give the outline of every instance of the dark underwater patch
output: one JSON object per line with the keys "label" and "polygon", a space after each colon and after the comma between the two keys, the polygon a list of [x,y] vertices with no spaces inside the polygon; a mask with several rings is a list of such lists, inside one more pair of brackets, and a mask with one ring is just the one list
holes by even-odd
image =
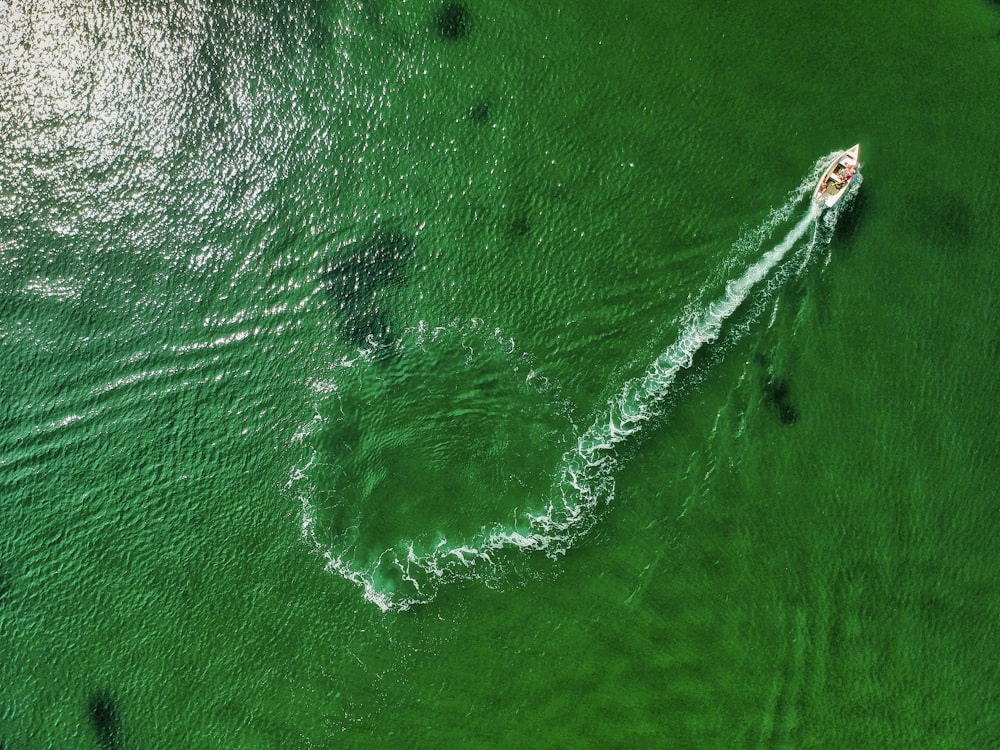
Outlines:
{"label": "dark underwater patch", "polygon": [[776,411],[782,424],[787,425],[794,424],[798,419],[798,413],[796,407],[791,403],[788,382],[784,379],[770,374],[765,379],[762,388],[765,400],[769,407]]}
{"label": "dark underwater patch", "polygon": [[976,237],[976,219],[970,204],[961,196],[954,193],[946,193],[941,196],[940,202],[936,205],[935,218],[946,237],[958,242],[964,246],[972,245]]}
{"label": "dark underwater patch", "polygon": [[434,25],[440,37],[446,40],[453,41],[461,40],[468,35],[471,21],[469,11],[463,3],[455,2],[447,2],[438,11],[434,19]]}
{"label": "dark underwater patch", "polygon": [[755,362],[761,367],[763,372],[761,384],[761,391],[764,398],[765,405],[776,412],[782,425],[792,425],[800,418],[798,412],[791,399],[790,387],[786,379],[774,373],[768,357],[758,352],[754,357]]}
{"label": "dark underwater patch", "polygon": [[386,308],[386,293],[391,289],[407,282],[413,269],[415,243],[412,237],[404,233],[379,231],[361,240],[341,246],[332,262],[322,273],[324,283],[336,306],[335,323],[339,335],[361,349],[373,344],[387,346],[393,340],[394,324]]}
{"label": "dark underwater patch", "polygon": [[329,292],[343,299],[369,297],[382,288],[403,283],[408,279],[415,248],[413,238],[404,233],[379,231],[361,240],[342,245],[337,252],[337,256],[324,271],[323,275]]}
{"label": "dark underwater patch", "polygon": [[369,23],[380,26],[384,23],[385,17],[379,0],[360,0],[359,4],[363,18]]}
{"label": "dark underwater patch", "polygon": [[394,338],[394,326],[389,316],[377,308],[373,310],[359,311],[349,311],[341,314],[336,322],[336,327],[340,336],[359,349],[367,348],[373,345],[381,349],[390,346]]}
{"label": "dark underwater patch", "polygon": [[843,243],[852,242],[859,230],[862,220],[866,217],[870,191],[860,190],[853,198],[850,207],[840,216],[835,230],[839,241]]}
{"label": "dark underwater patch", "polygon": [[970,204],[963,196],[944,188],[930,193],[911,205],[912,226],[922,238],[934,244],[951,249],[963,248],[973,245],[977,239],[977,218]]}
{"label": "dark underwater patch", "polygon": [[480,125],[485,125],[489,123],[491,119],[491,109],[488,102],[479,102],[469,107],[466,115],[466,119],[475,124]]}
{"label": "dark underwater patch", "polygon": [[522,214],[514,219],[511,224],[511,231],[515,237],[521,238],[526,236],[531,232],[531,227],[527,216]]}
{"label": "dark underwater patch", "polygon": [[121,747],[121,729],[118,709],[110,697],[104,692],[98,692],[91,696],[88,702],[88,716],[90,724],[96,735],[98,743],[101,747],[111,750]]}

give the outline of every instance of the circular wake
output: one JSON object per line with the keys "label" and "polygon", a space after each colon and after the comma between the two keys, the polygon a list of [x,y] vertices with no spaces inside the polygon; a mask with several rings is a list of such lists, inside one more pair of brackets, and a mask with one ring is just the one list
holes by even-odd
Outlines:
{"label": "circular wake", "polygon": [[[313,422],[300,430],[299,438],[311,448],[311,461],[293,474],[289,484],[302,506],[302,535],[327,561],[327,567],[363,587],[367,598],[384,609],[403,608],[432,599],[440,584],[459,575],[488,581],[508,576],[512,567],[494,554],[499,547],[519,544],[518,519],[524,517],[526,503],[538,501],[548,488],[559,446],[572,429],[556,387],[535,371],[528,356],[500,331],[477,320],[432,328],[426,324],[406,331],[389,350],[340,361],[325,380],[312,384],[320,399]],[[519,411],[511,413],[510,404],[519,404]]]}

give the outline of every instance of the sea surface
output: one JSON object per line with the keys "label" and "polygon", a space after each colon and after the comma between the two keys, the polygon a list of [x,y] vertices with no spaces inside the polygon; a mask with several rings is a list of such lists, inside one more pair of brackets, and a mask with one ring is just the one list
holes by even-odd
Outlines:
{"label": "sea surface", "polygon": [[[5,0],[0,12],[0,748],[106,748],[1000,748],[1000,384],[1000,87],[1000,5],[982,0],[795,2],[400,0],[211,1]],[[819,214],[808,197],[825,163],[860,142],[862,170],[838,208]]]}

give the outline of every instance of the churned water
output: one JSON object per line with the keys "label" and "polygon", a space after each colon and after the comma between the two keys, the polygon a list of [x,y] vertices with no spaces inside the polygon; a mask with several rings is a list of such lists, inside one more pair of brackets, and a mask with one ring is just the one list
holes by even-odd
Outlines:
{"label": "churned water", "polygon": [[[13,0],[0,13],[0,483],[0,748],[325,747],[988,748],[1000,738],[998,565],[998,216],[1000,12],[988,1],[882,8],[870,4],[508,3],[381,0],[287,4],[248,1],[154,4]],[[825,163],[860,141],[862,172],[838,208],[819,214],[808,199]]]}

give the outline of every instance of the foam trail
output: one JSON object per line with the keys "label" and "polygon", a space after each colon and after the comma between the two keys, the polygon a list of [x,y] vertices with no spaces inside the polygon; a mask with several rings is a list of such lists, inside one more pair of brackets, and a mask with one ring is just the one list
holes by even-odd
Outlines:
{"label": "foam trail", "polygon": [[[683,318],[676,342],[659,355],[641,376],[627,382],[570,449],[564,453],[551,492],[534,511],[522,513],[511,522],[486,524],[473,538],[449,541],[443,538],[433,547],[417,550],[411,542],[384,550],[374,562],[357,564],[350,545],[340,550],[318,542],[311,502],[315,488],[307,487],[301,497],[303,508],[303,534],[325,558],[327,568],[362,588],[366,598],[384,611],[406,609],[432,600],[443,584],[465,579],[505,580],[511,553],[538,549],[553,557],[564,553],[601,518],[600,506],[609,503],[614,497],[614,475],[620,463],[617,446],[638,433],[646,422],[659,416],[681,369],[689,368],[698,352],[718,339],[725,323],[806,234],[813,229],[799,273],[804,269],[816,245],[828,242],[844,206],[849,204],[861,183],[861,172],[838,208],[824,212],[809,201],[809,208],[779,244],[759,257],[760,249],[776,229],[790,221],[834,153],[818,161],[796,190],[755,230],[735,244],[718,280],[742,265],[746,270],[726,283],[724,294],[707,304],[699,298]],[[770,283],[779,285],[783,277],[779,270]]]}
{"label": "foam trail", "polygon": [[598,518],[595,509],[601,498],[610,499],[617,456],[614,447],[639,431],[644,423],[658,414],[658,406],[667,395],[679,372],[689,367],[698,351],[718,338],[723,325],[741,305],[751,291],[783,258],[808,231],[822,211],[812,204],[809,210],[779,244],[750,266],[742,276],[727,283],[724,295],[710,304],[682,329],[676,342],[659,356],[642,376],[628,382],[617,397],[611,400],[606,411],[579,437],[577,446],[564,454],[557,502],[550,503],[544,511],[531,516],[531,523],[545,540],[561,540],[550,552],[563,552],[569,539],[586,532]]}

